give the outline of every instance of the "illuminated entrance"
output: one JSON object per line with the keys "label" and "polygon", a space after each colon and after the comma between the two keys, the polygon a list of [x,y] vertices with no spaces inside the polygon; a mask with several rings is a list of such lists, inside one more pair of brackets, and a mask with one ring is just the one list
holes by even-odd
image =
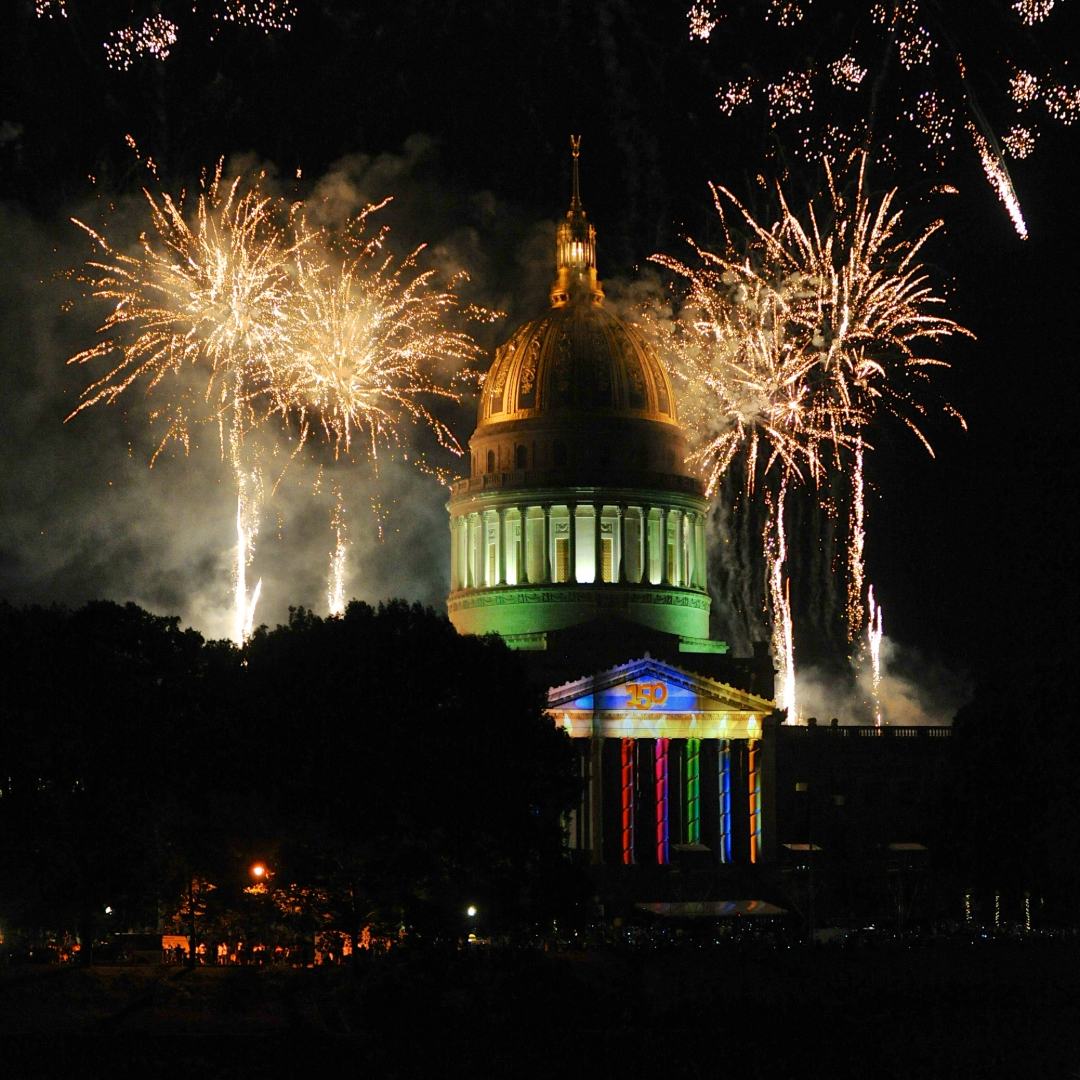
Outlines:
{"label": "illuminated entrance", "polygon": [[581,774],[585,782],[582,802],[570,821],[570,847],[587,852],[592,864],[668,865],[676,851],[690,851],[725,865],[771,861],[771,796],[765,779],[772,746],[773,702],[648,657],[549,690],[549,712],[578,745]]}

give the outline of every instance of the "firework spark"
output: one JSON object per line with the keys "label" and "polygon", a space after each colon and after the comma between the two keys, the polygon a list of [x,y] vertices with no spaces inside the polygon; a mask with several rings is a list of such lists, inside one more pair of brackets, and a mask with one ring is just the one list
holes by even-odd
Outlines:
{"label": "firework spark", "polygon": [[1037,132],[1019,125],[1015,125],[1003,139],[1002,141],[1011,156],[1018,159],[1024,159],[1034,151]]}
{"label": "firework spark", "polygon": [[169,57],[171,47],[177,42],[177,25],[161,15],[146,18],[138,27],[130,27],[111,32],[104,45],[109,66],[117,70],[128,71],[139,56],[146,55],[163,62]]}
{"label": "firework spark", "polygon": [[833,84],[852,90],[857,89],[867,74],[868,69],[860,66],[850,54],[846,54],[838,60],[828,64],[830,74]]}
{"label": "firework spark", "polygon": [[694,4],[687,13],[690,38],[705,41],[709,39],[718,22],[709,6],[702,4]]}

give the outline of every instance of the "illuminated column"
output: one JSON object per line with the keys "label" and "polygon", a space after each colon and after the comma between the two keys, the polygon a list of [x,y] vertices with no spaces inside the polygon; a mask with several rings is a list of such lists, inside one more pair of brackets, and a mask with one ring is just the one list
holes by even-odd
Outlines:
{"label": "illuminated column", "polygon": [[602,583],[603,579],[602,570],[602,506],[594,503],[593,512],[594,544],[594,570],[593,579],[594,583]]}
{"label": "illuminated column", "polygon": [[761,755],[760,740],[749,740],[748,745],[748,776],[750,831],[750,861],[755,864],[760,860],[761,837],[761,782],[760,759]]}
{"label": "illuminated column", "polygon": [[615,561],[613,568],[613,581],[620,583],[625,583],[627,579],[625,565],[625,541],[624,534],[627,508],[624,503],[616,506],[616,517],[613,527],[613,543],[614,547],[613,554]]}
{"label": "illuminated column", "polygon": [[568,508],[568,527],[569,563],[567,583],[577,583],[577,504],[570,504]]}
{"label": "illuminated column", "polygon": [[668,773],[669,759],[669,738],[657,738],[655,742],[654,761],[654,769],[656,804],[656,856],[658,865],[668,865],[670,853],[669,822],[669,777]]}
{"label": "illuminated column", "polygon": [[697,555],[697,565],[698,571],[696,584],[702,589],[708,589],[706,543],[706,519],[705,514],[697,514],[695,526],[695,532]]}
{"label": "illuminated column", "polygon": [[672,584],[671,565],[671,558],[669,554],[670,543],[667,538],[667,511],[661,506],[660,511],[660,584],[667,585]]}
{"label": "illuminated column", "polygon": [[507,581],[507,512],[498,509],[495,513],[495,581],[491,584],[504,585]]}
{"label": "illuminated column", "polygon": [[468,521],[466,516],[462,516],[458,521],[459,567],[459,580],[461,589],[469,587],[469,538]]}
{"label": "illuminated column", "polygon": [[468,533],[467,537],[468,553],[468,566],[469,586],[473,588],[479,587],[481,583],[480,570],[482,526],[479,514],[474,512],[468,516]]}
{"label": "illuminated column", "polygon": [[675,527],[672,531],[676,534],[672,537],[672,544],[675,550],[672,560],[675,570],[672,576],[672,585],[686,585],[686,553],[683,543],[683,520],[686,515],[680,510],[675,510]]}
{"label": "illuminated column", "polygon": [[623,738],[621,742],[621,793],[622,821],[622,861],[624,865],[632,865],[634,861],[634,816],[635,788],[634,765],[635,743],[633,739]]}
{"label": "illuminated column", "polygon": [[542,569],[540,580],[545,583],[550,582],[551,578],[550,571],[550,506],[543,506],[543,511],[541,531]]}
{"label": "illuminated column", "polygon": [[645,584],[652,583],[652,547],[653,549],[650,509],[647,505],[641,508],[642,548],[642,572],[641,581]]}
{"label": "illuminated column", "polygon": [[451,592],[455,591],[459,588],[458,579],[459,557],[457,539],[458,526],[457,519],[451,518],[449,522],[450,531],[451,549],[450,588]]}
{"label": "illuminated column", "polygon": [[686,741],[686,842],[690,844],[699,844],[701,840],[700,793],[700,740],[691,738]]}
{"label": "illuminated column", "polygon": [[720,861],[725,864],[730,864],[732,860],[731,811],[731,747],[730,740],[719,740],[719,775],[720,831]]}

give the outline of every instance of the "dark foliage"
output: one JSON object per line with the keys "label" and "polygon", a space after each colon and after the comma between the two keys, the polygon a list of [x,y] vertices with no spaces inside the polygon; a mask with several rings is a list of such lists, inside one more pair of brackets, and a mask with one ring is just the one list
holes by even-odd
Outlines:
{"label": "dark foliage", "polygon": [[497,641],[461,637],[432,610],[395,602],[378,609],[354,602],[343,619],[324,620],[297,609],[286,627],[260,630],[244,652],[180,628],[177,619],[153,616],[132,604],[92,603],[79,610],[0,607],[0,646],[6,659],[0,773],[0,915],[8,930],[78,930],[85,938],[113,929],[147,926],[183,908],[192,880],[216,884],[204,913],[222,917],[241,900],[253,859],[269,861],[275,888],[294,887],[310,924],[314,906],[327,925],[352,932],[378,917],[438,929],[459,930],[462,902],[481,904],[491,922],[513,925],[544,916],[546,880],[562,875],[561,815],[575,798],[568,741],[542,713],[543,702],[516,657]]}

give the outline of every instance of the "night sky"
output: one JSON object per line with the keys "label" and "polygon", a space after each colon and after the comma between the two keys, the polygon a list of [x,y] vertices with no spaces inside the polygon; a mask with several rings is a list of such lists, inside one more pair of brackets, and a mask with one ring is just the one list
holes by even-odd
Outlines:
{"label": "night sky", "polygon": [[[705,240],[715,231],[709,179],[763,207],[755,173],[790,165],[790,190],[812,192],[820,174],[786,152],[769,160],[767,126],[722,117],[713,98],[739,44],[751,71],[767,40],[689,41],[683,5],[612,0],[572,4],[297,1],[292,30],[272,33],[214,22],[212,3],[126,3],[67,0],[68,18],[37,19],[32,0],[13,0],[4,7],[0,40],[0,455],[0,596],[16,603],[128,598],[214,635],[226,634],[233,507],[228,479],[209,431],[188,460],[173,451],[147,469],[155,441],[140,394],[61,424],[92,373],[63,362],[89,343],[103,310],[80,300],[74,283],[59,275],[91,254],[85,238],[67,219],[108,220],[114,236],[134,237],[142,226],[139,186],[150,178],[124,139],[129,133],[172,190],[191,183],[219,158],[268,168],[279,191],[358,210],[365,199],[396,196],[384,216],[397,251],[429,240],[431,265],[473,277],[462,297],[508,313],[482,340],[488,348],[545,307],[554,227],[569,198],[569,132],[583,134],[582,198],[598,231],[600,274],[616,302],[654,251],[681,252],[683,231]],[[930,204],[917,169],[871,172],[876,191],[900,183],[913,226],[944,213],[948,230],[926,253],[956,319],[977,333],[977,342],[953,339],[940,352],[953,366],[936,381],[968,421],[968,433],[943,416],[927,422],[936,460],[899,424],[877,430],[870,474],[868,571],[885,610],[886,631],[910,677],[954,686],[1009,663],[1013,652],[1070,654],[1074,603],[1076,208],[1076,132],[1046,120],[1035,156],[1009,165],[1032,236],[1019,241],[968,144],[959,139],[946,174],[961,196]],[[373,601],[397,594],[441,606],[449,578],[444,489],[403,462],[386,462],[377,481],[362,463],[327,469],[350,493],[353,573],[350,594]],[[266,513],[254,573],[265,578],[259,620],[280,621],[291,603],[323,608],[329,498],[313,494],[317,463],[291,471]],[[128,72],[109,69],[101,43],[109,32],[158,11],[175,18],[180,34],[166,62],[139,57]],[[1057,62],[1078,38],[1068,9],[1041,40]],[[990,124],[1007,126],[995,80],[987,75],[978,100]],[[473,428],[472,404],[445,415],[464,443]],[[987,69],[1005,39],[985,35],[971,48]],[[850,34],[839,13],[869,6],[838,3],[835,31],[842,51]],[[386,510],[382,542],[366,505],[375,496]],[[802,610],[807,656],[813,654],[814,613]]]}

